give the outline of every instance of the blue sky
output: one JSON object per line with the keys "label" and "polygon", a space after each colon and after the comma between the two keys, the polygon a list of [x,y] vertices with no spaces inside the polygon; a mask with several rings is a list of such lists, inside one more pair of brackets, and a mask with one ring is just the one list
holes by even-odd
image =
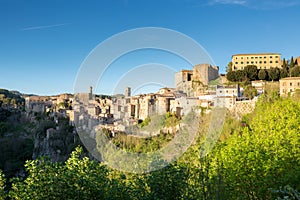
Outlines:
{"label": "blue sky", "polygon": [[[44,94],[49,95],[67,92],[72,93],[74,82],[81,64],[89,53],[101,42],[115,34],[134,28],[147,27],[162,27],[178,31],[192,38],[203,46],[223,72],[232,55],[238,53],[273,52],[280,52],[284,58],[300,56],[300,28],[299,24],[300,14],[300,0],[211,0],[163,0],[144,1],[132,0],[97,1],[93,0],[88,1],[64,0],[0,0],[0,88],[6,88],[10,90],[16,90],[26,93]],[[153,51],[147,51],[128,57],[122,64],[121,59],[115,63],[116,67],[112,74],[117,73],[118,69],[134,67],[137,63],[158,62],[172,66],[176,70],[183,68],[191,68],[184,61],[164,53]],[[103,93],[109,93],[109,84],[105,84],[96,91]],[[130,62],[134,60],[134,65]]]}

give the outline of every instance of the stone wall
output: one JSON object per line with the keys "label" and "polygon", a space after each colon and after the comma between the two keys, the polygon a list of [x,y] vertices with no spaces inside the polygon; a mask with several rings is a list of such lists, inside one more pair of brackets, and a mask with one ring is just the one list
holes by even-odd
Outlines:
{"label": "stone wall", "polygon": [[254,110],[256,101],[254,98],[253,100],[237,101],[236,102],[234,107],[232,111],[237,117],[242,117],[243,115],[251,113]]}

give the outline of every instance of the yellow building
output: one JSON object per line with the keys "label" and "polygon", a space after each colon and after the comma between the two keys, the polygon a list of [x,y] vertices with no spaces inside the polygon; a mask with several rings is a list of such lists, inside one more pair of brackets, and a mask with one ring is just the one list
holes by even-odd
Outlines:
{"label": "yellow building", "polygon": [[260,53],[256,54],[236,54],[232,56],[232,70],[242,70],[248,65],[253,65],[257,66],[258,69],[270,69],[271,67],[275,68],[276,67],[281,68],[281,54],[277,53]]}
{"label": "yellow building", "polygon": [[288,78],[283,78],[279,80],[280,84],[280,95],[283,96],[287,96],[288,94],[292,94],[298,89],[300,89],[300,77],[286,77]]}

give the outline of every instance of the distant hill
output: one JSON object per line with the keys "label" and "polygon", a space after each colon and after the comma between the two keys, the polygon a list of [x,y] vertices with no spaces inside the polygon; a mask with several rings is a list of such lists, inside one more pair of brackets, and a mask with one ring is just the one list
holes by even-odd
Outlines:
{"label": "distant hill", "polygon": [[25,100],[20,92],[16,91],[11,91],[4,89],[0,89],[0,107],[4,106],[9,107],[13,106],[16,107],[20,106],[24,106]]}

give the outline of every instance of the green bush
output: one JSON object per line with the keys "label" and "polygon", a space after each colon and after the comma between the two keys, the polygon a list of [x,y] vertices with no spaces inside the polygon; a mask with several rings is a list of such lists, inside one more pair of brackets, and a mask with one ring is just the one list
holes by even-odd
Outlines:
{"label": "green bush", "polygon": [[3,174],[1,170],[0,171],[0,200],[4,200],[6,196],[5,193],[5,189],[4,191],[5,187],[5,179]]}

